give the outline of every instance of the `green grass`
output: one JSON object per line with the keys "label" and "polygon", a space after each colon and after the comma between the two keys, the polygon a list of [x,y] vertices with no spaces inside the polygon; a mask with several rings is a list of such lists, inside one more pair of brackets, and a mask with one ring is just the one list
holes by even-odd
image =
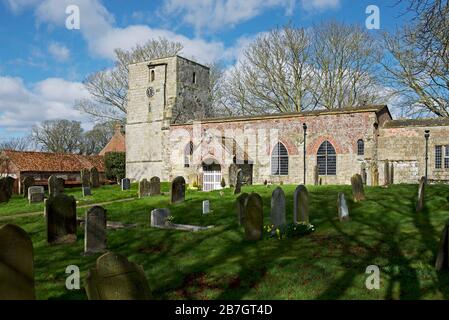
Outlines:
{"label": "green grass", "polygon": [[[243,229],[238,226],[234,208],[234,194],[226,188],[222,197],[218,191],[207,193],[188,191],[184,203],[172,206],[167,195],[107,205],[108,220],[139,224],[135,229],[108,231],[108,248],[143,266],[155,299],[449,299],[449,272],[434,272],[434,262],[442,227],[449,216],[449,185],[431,185],[426,188],[426,207],[422,213],[416,215],[414,208],[417,185],[394,185],[387,189],[366,187],[367,200],[361,203],[354,203],[350,200],[351,186],[309,186],[311,223],[316,227],[316,233],[297,239],[273,239],[256,242],[245,241]],[[81,255],[83,251],[83,230],[78,229],[78,241],[71,245],[50,246],[46,244],[44,219],[40,216],[10,220],[30,233],[34,244],[37,295],[39,299],[87,299],[84,290],[72,291],[65,290],[65,268],[72,264],[79,266],[83,278],[98,256],[85,257]],[[216,225],[214,229],[196,233],[149,228],[150,211],[157,207],[169,207],[176,222],[200,225]],[[373,264],[381,268],[381,290],[366,290],[366,267]],[[265,222],[269,224],[270,197],[274,187],[254,186],[243,188],[243,192],[257,192],[263,197]],[[337,194],[340,190],[346,193],[350,210],[350,221],[341,223],[337,219]],[[292,222],[293,194],[295,186],[283,186],[287,199],[287,220]],[[211,200],[212,214],[203,217],[201,208],[202,200]],[[83,215],[85,210],[79,209],[78,214]]]}

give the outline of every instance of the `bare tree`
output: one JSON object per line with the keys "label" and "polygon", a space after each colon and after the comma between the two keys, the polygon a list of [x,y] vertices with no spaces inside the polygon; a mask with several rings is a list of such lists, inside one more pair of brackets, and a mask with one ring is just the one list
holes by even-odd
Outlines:
{"label": "bare tree", "polygon": [[77,109],[90,115],[95,120],[103,122],[106,121],[116,121],[123,122],[126,116],[127,104],[128,76],[128,64],[176,55],[182,50],[183,46],[180,43],[161,38],[157,40],[151,40],[143,45],[138,45],[129,51],[125,51],[120,49],[115,49],[116,60],[114,68],[97,72],[88,76],[84,83],[85,87],[91,95],[93,99],[84,99],[76,102]]}
{"label": "bare tree", "polygon": [[61,120],[48,120],[32,128],[32,138],[34,141],[42,150],[57,153],[79,153],[82,147],[83,135],[83,130],[81,127],[81,123],[77,121]]}
{"label": "bare tree", "polygon": [[30,150],[31,146],[30,137],[26,136],[24,137],[17,137],[11,138],[8,140],[1,142],[0,143],[0,151],[4,150],[25,151]]}
{"label": "bare tree", "polygon": [[100,123],[96,124],[91,130],[84,133],[80,152],[86,155],[94,155],[99,153],[108,143],[111,139],[114,133],[115,127],[116,122],[108,121],[110,122]]}

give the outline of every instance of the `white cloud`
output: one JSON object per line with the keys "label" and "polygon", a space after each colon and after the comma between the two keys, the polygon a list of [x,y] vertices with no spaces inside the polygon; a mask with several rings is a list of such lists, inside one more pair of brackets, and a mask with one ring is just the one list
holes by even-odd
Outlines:
{"label": "white cloud", "polygon": [[70,52],[69,49],[62,44],[56,42],[52,42],[48,47],[48,50],[51,55],[57,60],[60,61],[64,61],[68,60],[70,56]]}
{"label": "white cloud", "polygon": [[301,0],[302,7],[306,10],[309,11],[323,11],[331,9],[335,9],[339,7],[340,7],[340,0]]}
{"label": "white cloud", "polygon": [[41,0],[4,0],[4,1],[7,5],[13,12],[18,13],[23,10],[38,3]]}
{"label": "white cloud", "polygon": [[193,26],[198,33],[205,30],[212,31],[235,25],[242,22],[247,21],[254,17],[259,15],[267,9],[280,8],[285,10],[286,15],[292,15],[295,4],[295,0],[193,0],[189,1],[181,0],[168,0],[165,4],[163,12],[170,15],[178,15],[182,16],[183,22]]}
{"label": "white cloud", "polygon": [[91,126],[86,115],[82,114],[73,108],[75,100],[82,98],[89,98],[89,95],[82,83],[76,82],[71,82],[58,78],[49,78],[33,85],[31,89],[27,88],[22,79],[6,76],[0,77],[0,127],[6,131],[22,133],[29,133],[32,126],[44,120],[61,119],[67,119],[81,121],[85,129]]}

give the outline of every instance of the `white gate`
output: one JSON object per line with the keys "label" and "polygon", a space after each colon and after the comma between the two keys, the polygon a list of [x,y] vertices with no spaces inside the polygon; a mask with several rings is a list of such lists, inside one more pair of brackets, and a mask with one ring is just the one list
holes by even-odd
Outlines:
{"label": "white gate", "polygon": [[208,191],[221,189],[221,180],[222,178],[221,171],[206,171],[206,169],[203,173],[203,191]]}

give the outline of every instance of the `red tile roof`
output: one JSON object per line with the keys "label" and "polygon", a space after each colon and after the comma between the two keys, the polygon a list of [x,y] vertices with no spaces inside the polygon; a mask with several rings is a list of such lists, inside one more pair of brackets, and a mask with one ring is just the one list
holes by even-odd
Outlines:
{"label": "red tile roof", "polygon": [[105,172],[104,159],[102,156],[87,156],[72,154],[44,153],[46,152],[29,152],[5,150],[1,153],[6,156],[12,164],[16,166],[20,172],[78,172],[85,168],[89,169],[96,167],[99,172]]}
{"label": "red tile roof", "polygon": [[120,125],[116,125],[115,132],[113,136],[106,146],[104,148],[99,154],[99,155],[103,156],[108,152],[126,152],[126,144],[124,135],[121,132],[121,127]]}

